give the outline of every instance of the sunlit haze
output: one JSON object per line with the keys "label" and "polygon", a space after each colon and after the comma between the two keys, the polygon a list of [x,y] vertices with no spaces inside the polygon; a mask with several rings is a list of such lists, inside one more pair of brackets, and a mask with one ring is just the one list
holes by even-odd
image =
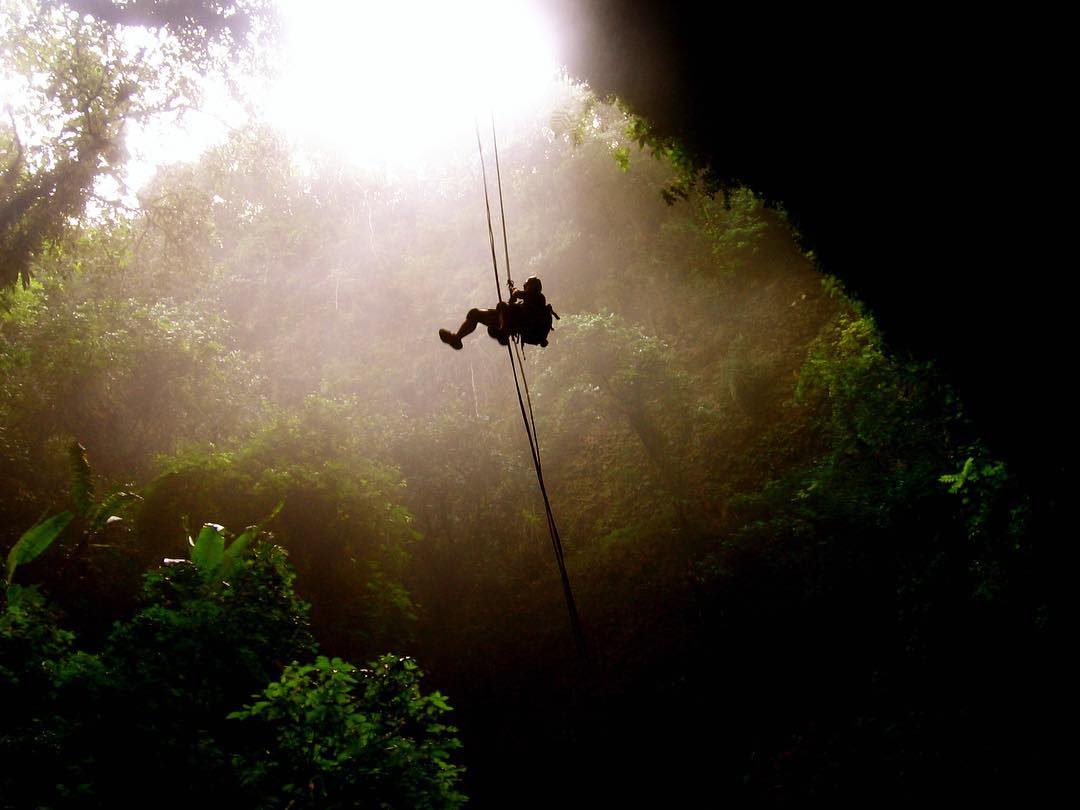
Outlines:
{"label": "sunlit haze", "polygon": [[280,76],[267,101],[268,118],[296,135],[337,146],[359,163],[399,162],[431,152],[447,139],[471,128],[473,116],[494,109],[501,118],[518,115],[535,103],[550,83],[555,69],[553,36],[534,4],[520,0],[475,0],[459,3],[408,0],[404,2],[372,2],[283,0],[285,54]]}
{"label": "sunlit haze", "polygon": [[[442,153],[469,148],[475,117],[485,121],[492,112],[503,126],[538,107],[557,73],[555,36],[538,3],[527,0],[472,0],[450,3],[427,0],[401,0],[395,3],[346,0],[281,0],[282,28],[279,56],[271,61],[274,79],[250,88],[246,106],[298,142],[334,152],[356,165],[399,169],[439,158]],[[230,126],[243,126],[244,106],[228,98],[223,88],[210,87],[201,113],[190,114],[182,127],[161,120],[129,135],[133,156],[128,173],[133,188],[147,181],[159,162],[194,159],[207,146],[222,139]]]}

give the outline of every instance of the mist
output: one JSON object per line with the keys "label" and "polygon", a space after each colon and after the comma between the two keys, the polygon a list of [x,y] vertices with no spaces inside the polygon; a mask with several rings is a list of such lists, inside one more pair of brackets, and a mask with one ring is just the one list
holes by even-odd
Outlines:
{"label": "mist", "polygon": [[[1032,684],[1027,666],[1000,664],[1015,653],[1043,661],[1057,613],[1043,586],[1053,557],[1033,541],[1030,493],[986,445],[941,371],[893,351],[870,311],[808,252],[781,205],[745,187],[708,188],[676,142],[651,135],[647,122],[567,76],[547,77],[525,108],[460,115],[415,103],[407,126],[428,129],[391,162],[352,144],[284,126],[280,110],[231,121],[193,161],[161,159],[149,178],[113,195],[80,176],[81,207],[47,190],[18,207],[70,158],[36,159],[19,138],[33,110],[28,95],[0,131],[3,289],[0,293],[0,547],[10,554],[0,641],[0,698],[20,708],[0,737],[2,806],[120,803],[213,752],[213,764],[179,791],[189,803],[224,794],[250,806],[314,806],[515,806],[840,800],[863,796],[916,798],[983,779],[979,791],[1008,790],[1049,766],[1034,693],[1000,699],[1008,683]],[[520,344],[546,482],[586,647],[576,649],[506,350],[480,327],[455,351],[437,333],[458,328],[470,308],[494,308],[510,275],[518,288],[535,275],[558,316],[546,346]],[[316,726],[284,706],[289,694],[354,712]],[[107,755],[82,750],[112,706],[123,744]],[[28,778],[29,760],[52,763],[53,776]],[[100,167],[124,158],[102,150]]]}

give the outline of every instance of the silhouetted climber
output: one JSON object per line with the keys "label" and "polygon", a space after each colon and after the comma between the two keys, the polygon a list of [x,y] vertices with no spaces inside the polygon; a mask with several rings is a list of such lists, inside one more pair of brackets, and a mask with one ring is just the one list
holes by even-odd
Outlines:
{"label": "silhouetted climber", "polygon": [[456,333],[443,329],[438,330],[440,339],[458,351],[462,348],[462,338],[474,331],[478,323],[487,326],[489,335],[505,346],[513,335],[525,343],[544,347],[548,345],[547,337],[552,328],[552,318],[559,318],[543,294],[541,280],[534,275],[525,280],[523,290],[512,290],[509,303],[500,301],[495,309],[470,309],[464,322]]}

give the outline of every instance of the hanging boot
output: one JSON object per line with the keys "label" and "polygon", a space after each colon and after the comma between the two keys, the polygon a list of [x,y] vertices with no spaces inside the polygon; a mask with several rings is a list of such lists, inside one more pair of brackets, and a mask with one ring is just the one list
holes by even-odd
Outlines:
{"label": "hanging boot", "polygon": [[456,335],[448,330],[444,329],[440,329],[438,334],[442,341],[456,350],[461,350],[463,346],[461,339]]}

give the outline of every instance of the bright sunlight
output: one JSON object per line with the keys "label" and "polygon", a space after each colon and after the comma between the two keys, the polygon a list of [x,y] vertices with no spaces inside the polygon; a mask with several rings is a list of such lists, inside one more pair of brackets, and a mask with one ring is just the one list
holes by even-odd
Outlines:
{"label": "bright sunlight", "polygon": [[[246,107],[300,143],[337,154],[355,165],[401,171],[444,159],[446,154],[472,148],[473,123],[494,114],[502,128],[544,107],[558,72],[556,38],[537,0],[466,0],[450,3],[427,0],[280,0],[282,40],[271,65],[275,77],[244,88]],[[244,127],[247,113],[221,85],[207,86],[201,111],[192,111],[178,127],[176,120],[156,120],[129,128],[128,146],[133,154],[126,171],[130,188],[137,189],[151,178],[160,163],[191,160],[225,137],[230,127]]]}
{"label": "bright sunlight", "polygon": [[266,103],[268,117],[291,134],[341,151],[361,164],[400,164],[427,157],[470,129],[475,115],[486,116],[491,109],[503,121],[536,107],[556,73],[555,38],[537,3],[526,0],[477,0],[449,3],[432,0],[320,0],[281,0],[286,54]]}

